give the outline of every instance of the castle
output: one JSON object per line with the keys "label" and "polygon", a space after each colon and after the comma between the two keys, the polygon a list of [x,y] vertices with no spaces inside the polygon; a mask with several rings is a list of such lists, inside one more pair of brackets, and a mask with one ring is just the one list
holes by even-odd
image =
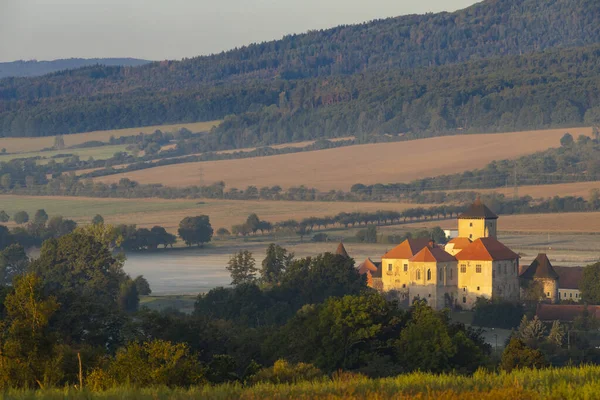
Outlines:
{"label": "castle", "polygon": [[478,199],[465,212],[458,217],[458,237],[451,240],[443,248],[428,239],[408,239],[383,255],[380,267],[368,259],[359,267],[359,271],[366,274],[369,285],[381,291],[397,291],[401,299],[411,302],[417,299],[425,300],[429,305],[437,309],[459,306],[465,309],[472,309],[479,297],[509,301],[518,301],[520,296],[519,279],[519,256],[496,239],[498,217]]}

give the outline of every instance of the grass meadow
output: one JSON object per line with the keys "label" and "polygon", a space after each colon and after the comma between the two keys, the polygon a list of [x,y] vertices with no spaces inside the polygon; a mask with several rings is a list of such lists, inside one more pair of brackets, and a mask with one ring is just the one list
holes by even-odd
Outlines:
{"label": "grass meadow", "polygon": [[[89,141],[97,141],[108,142],[111,136],[117,138],[125,136],[132,136],[141,133],[152,133],[157,130],[165,132],[171,132],[176,131],[182,128],[186,128],[193,132],[201,132],[210,130],[214,126],[220,124],[221,121],[209,121],[205,122],[186,123],[140,127],[123,129],[108,130],[64,135],[63,137],[66,147],[80,144]],[[54,144],[55,135],[46,137],[24,138],[0,138],[0,148],[6,148],[8,152],[13,153],[35,152],[45,148],[51,148]]]}
{"label": "grass meadow", "polygon": [[[63,154],[69,154],[78,155],[81,160],[86,160],[92,157],[97,160],[103,160],[111,158],[117,152],[128,152],[126,149],[127,145],[114,145],[110,146],[106,146],[86,148],[76,149],[70,149],[46,151],[29,152],[12,154],[0,155],[0,162],[7,162],[17,158],[43,157],[35,162],[41,165],[46,164],[51,160],[53,156]],[[53,158],[57,162],[63,162],[66,157]]]}
{"label": "grass meadow", "polygon": [[60,390],[20,391],[6,391],[1,398],[12,399],[178,399],[339,399],[434,399],[456,400],[471,399],[475,400],[500,399],[512,400],[519,399],[559,399],[563,400],[580,399],[597,399],[600,395],[600,366],[585,366],[536,370],[521,370],[508,373],[499,373],[479,371],[472,376],[465,376],[449,374],[439,375],[416,373],[381,379],[370,379],[343,374],[332,379],[291,384],[261,384],[246,387],[240,384],[194,387],[188,389],[163,387],[139,389],[131,388],[116,388],[103,392],[95,393],[68,388]]}

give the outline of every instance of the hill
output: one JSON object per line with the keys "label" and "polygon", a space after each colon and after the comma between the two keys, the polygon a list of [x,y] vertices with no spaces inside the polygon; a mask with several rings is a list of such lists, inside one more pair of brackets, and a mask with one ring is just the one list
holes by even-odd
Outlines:
{"label": "hill", "polygon": [[39,76],[59,71],[78,68],[95,65],[116,66],[139,66],[149,63],[151,61],[131,58],[94,58],[90,59],[74,58],[62,59],[48,61],[26,60],[20,60],[9,62],[0,62],[0,78],[13,77],[32,77]]}
{"label": "hill", "polygon": [[407,16],[285,37],[281,40],[249,46],[216,55],[173,62],[158,62],[139,67],[91,67],[61,72],[38,78],[11,78],[0,81],[0,133],[4,136],[37,136],[170,123],[221,119],[230,114],[239,115],[220,127],[221,139],[247,146],[352,134],[478,130],[538,128],[553,126],[579,125],[589,110],[598,105],[596,82],[600,36],[600,3],[590,0],[514,0],[506,1],[488,0],[459,12]]}

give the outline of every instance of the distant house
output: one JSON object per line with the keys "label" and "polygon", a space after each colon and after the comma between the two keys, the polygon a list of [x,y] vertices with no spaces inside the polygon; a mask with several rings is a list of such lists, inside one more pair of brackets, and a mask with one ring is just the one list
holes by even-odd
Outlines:
{"label": "distant house", "polygon": [[576,302],[581,302],[581,296],[580,285],[583,278],[583,267],[554,267],[559,277],[558,284],[559,300],[572,300]]}
{"label": "distant house", "polygon": [[571,322],[583,314],[586,306],[590,316],[600,319],[600,306],[594,305],[584,306],[586,305],[563,305],[557,304],[539,303],[536,310],[536,314],[541,321],[553,321],[557,320],[563,322]]}

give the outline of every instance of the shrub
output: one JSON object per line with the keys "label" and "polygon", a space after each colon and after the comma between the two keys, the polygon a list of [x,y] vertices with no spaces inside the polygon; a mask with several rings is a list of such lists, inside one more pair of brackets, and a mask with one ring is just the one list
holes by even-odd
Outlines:
{"label": "shrub", "polygon": [[329,239],[327,234],[323,233],[318,233],[314,235],[313,236],[311,240],[313,242],[327,242],[328,240]]}
{"label": "shrub", "polygon": [[311,381],[320,379],[325,376],[322,371],[311,364],[303,363],[292,364],[283,359],[281,359],[276,361],[272,367],[263,369],[261,370],[251,378],[251,382],[255,383],[260,382],[266,382],[278,384],[283,383],[294,383],[302,381]]}

